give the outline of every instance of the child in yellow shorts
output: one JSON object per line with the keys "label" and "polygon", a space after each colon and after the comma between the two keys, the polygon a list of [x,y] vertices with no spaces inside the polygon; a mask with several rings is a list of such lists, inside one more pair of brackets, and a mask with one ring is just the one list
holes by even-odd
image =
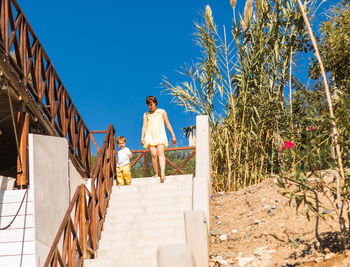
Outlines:
{"label": "child in yellow shorts", "polygon": [[126,185],[130,185],[131,181],[130,160],[132,156],[132,154],[130,150],[126,147],[125,148],[126,142],[126,138],[123,136],[119,136],[117,139],[117,144],[120,149],[117,153],[118,160],[117,161],[117,182],[119,186],[126,184]]}

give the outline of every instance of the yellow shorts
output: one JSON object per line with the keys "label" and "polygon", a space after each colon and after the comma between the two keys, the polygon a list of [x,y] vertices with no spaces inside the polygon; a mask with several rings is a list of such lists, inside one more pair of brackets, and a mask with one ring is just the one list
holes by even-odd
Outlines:
{"label": "yellow shorts", "polygon": [[128,186],[131,182],[131,171],[130,164],[128,164],[121,166],[117,167],[117,181],[118,185],[122,185],[127,184]]}

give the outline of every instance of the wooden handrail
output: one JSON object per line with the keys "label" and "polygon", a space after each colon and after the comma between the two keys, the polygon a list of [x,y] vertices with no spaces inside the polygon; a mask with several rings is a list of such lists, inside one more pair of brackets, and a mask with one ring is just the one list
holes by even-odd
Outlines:
{"label": "wooden handrail", "polygon": [[[193,150],[185,160],[178,166],[169,159],[170,158],[165,157],[166,161],[175,169],[171,175],[175,175],[178,171],[182,174],[186,174],[185,173],[182,169],[189,160],[195,155],[196,151],[196,147],[195,146],[191,146],[189,147],[182,147],[166,148],[165,151],[172,151],[189,150]],[[147,158],[147,153],[149,153],[149,150],[131,150],[132,153],[141,153],[131,162],[130,166],[132,167],[143,157],[144,157],[145,175],[145,177],[148,177]]]}
{"label": "wooden handrail", "polygon": [[[191,146],[187,147],[177,147],[165,148],[164,152],[165,151],[170,151],[185,150],[192,150],[196,148],[195,146]],[[135,153],[148,152],[150,151],[147,149],[143,149],[145,150],[132,150],[131,152]]]}
{"label": "wooden handrail", "polygon": [[[71,267],[82,266],[84,258],[95,258],[102,229],[113,183],[116,173],[116,160],[115,131],[112,125],[109,125],[103,144],[93,168],[91,184],[91,193],[84,184],[80,185],[76,190],[57,233],[47,258],[44,265],[46,267],[52,266]],[[59,250],[59,244],[62,244],[62,248]]]}
{"label": "wooden handrail", "polygon": [[96,130],[94,131],[90,131],[91,133],[96,134],[106,133],[106,131],[104,130]]}

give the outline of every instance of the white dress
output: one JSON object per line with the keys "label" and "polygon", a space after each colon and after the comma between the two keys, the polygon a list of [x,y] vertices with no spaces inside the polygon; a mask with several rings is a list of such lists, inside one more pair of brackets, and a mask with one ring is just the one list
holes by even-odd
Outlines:
{"label": "white dress", "polygon": [[157,108],[153,113],[150,113],[149,111],[145,113],[147,120],[147,126],[145,134],[145,142],[144,146],[145,148],[149,148],[149,146],[156,146],[162,144],[166,147],[168,146],[168,142],[165,130],[163,115],[165,111]]}

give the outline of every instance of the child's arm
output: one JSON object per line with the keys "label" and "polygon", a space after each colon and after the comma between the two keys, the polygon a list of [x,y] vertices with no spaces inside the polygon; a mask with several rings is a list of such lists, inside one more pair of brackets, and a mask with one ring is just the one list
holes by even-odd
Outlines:
{"label": "child's arm", "polygon": [[147,127],[147,122],[148,124],[147,120],[146,113],[144,113],[143,118],[143,124],[141,136],[141,143],[144,147],[145,142],[144,137]]}
{"label": "child's arm", "polygon": [[166,111],[164,110],[163,114],[163,118],[166,126],[170,133],[171,133],[172,137],[172,141],[175,145],[176,141],[177,141],[174,133],[170,123],[168,119],[168,117]]}

